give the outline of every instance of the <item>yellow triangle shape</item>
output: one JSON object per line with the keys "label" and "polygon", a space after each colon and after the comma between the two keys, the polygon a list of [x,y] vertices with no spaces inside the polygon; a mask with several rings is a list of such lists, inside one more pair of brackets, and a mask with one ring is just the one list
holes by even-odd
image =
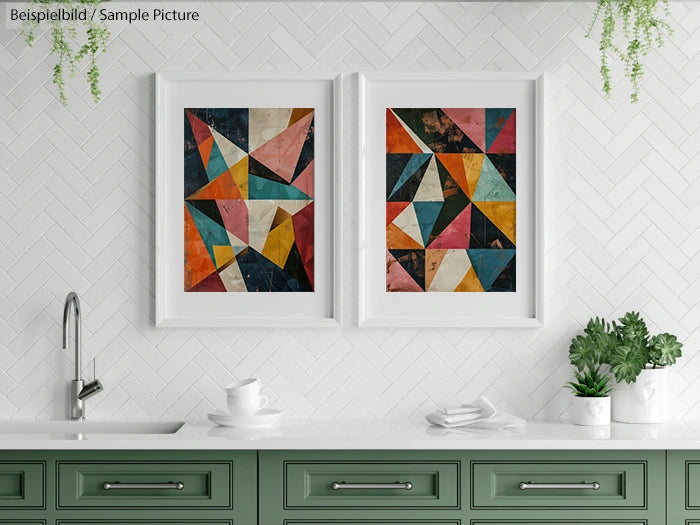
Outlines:
{"label": "yellow triangle shape", "polygon": [[468,189],[468,197],[471,199],[476,189],[481,172],[482,166],[484,159],[484,154],[462,154]]}
{"label": "yellow triangle shape", "polygon": [[234,252],[232,246],[218,245],[212,245],[217,270],[223,266],[234,258]]}
{"label": "yellow triangle shape", "polygon": [[230,168],[230,172],[233,178],[235,183],[239,189],[243,200],[248,200],[248,183],[249,161],[247,154],[244,158],[237,162]]}
{"label": "yellow triangle shape", "polygon": [[516,202],[510,201],[474,201],[474,203],[495,226],[514,244],[516,244]]}
{"label": "yellow triangle shape", "polygon": [[453,290],[456,292],[485,292],[475,272],[473,267],[470,268],[458,286]]}
{"label": "yellow triangle shape", "polygon": [[269,232],[261,254],[282,269],[285,265],[288,257],[295,240],[292,219],[290,218],[284,221],[278,226]]}

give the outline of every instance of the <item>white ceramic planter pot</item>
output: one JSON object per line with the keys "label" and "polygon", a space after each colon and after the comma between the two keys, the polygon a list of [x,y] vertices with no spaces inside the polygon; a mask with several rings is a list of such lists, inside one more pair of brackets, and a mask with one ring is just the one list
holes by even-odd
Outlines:
{"label": "white ceramic planter pot", "polygon": [[666,368],[661,367],[655,369],[647,368],[642,371],[633,384],[622,383],[617,385],[612,395],[613,420],[628,423],[664,423],[668,418],[667,400],[668,394],[668,372]]}
{"label": "white ceramic planter pot", "polygon": [[610,397],[574,397],[572,405],[570,410],[574,424],[588,426],[594,426],[609,425],[611,412]]}

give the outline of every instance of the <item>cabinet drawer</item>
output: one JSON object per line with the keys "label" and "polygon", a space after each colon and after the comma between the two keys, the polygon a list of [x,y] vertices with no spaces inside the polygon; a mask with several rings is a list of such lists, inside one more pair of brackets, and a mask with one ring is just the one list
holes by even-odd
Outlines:
{"label": "cabinet drawer", "polygon": [[[476,509],[485,508],[522,508],[617,509],[642,509],[646,507],[647,470],[645,461],[614,462],[610,461],[539,461],[485,462],[475,461],[471,463],[472,497],[472,507]],[[599,485],[598,489],[589,488],[594,483]],[[522,482],[528,484],[521,489]]]}
{"label": "cabinet drawer", "polygon": [[[305,521],[285,520],[284,525],[461,525],[461,520],[421,520],[417,521],[411,520],[410,521],[402,520],[397,521],[393,520],[367,521],[363,520],[353,521],[334,521],[336,520]],[[636,523],[629,525],[637,525]]]}
{"label": "cabinet drawer", "polygon": [[[284,462],[284,488],[285,508],[307,508],[459,508],[459,462],[422,462],[418,461],[396,462],[364,462],[359,460],[343,462]],[[336,483],[341,486],[334,489]]]}
{"label": "cabinet drawer", "polygon": [[[57,462],[58,493],[58,508],[167,508],[191,509],[196,508],[232,509],[232,461],[210,462],[184,461],[180,462],[162,461],[115,462]],[[162,488],[157,485],[182,483],[182,488]],[[120,488],[125,484],[131,484],[131,488]],[[105,483],[112,485],[109,489],[105,488]]]}
{"label": "cabinet drawer", "polygon": [[569,520],[565,521],[557,520],[538,520],[532,521],[522,520],[524,521],[509,520],[505,521],[501,520],[475,520],[470,522],[471,525],[648,525],[648,520],[628,520],[620,521],[592,520],[588,519],[586,520]]}
{"label": "cabinet drawer", "polygon": [[45,471],[43,462],[10,462],[2,461],[0,465],[0,509],[33,509],[44,508]]}
{"label": "cabinet drawer", "polygon": [[[206,520],[202,521],[198,520],[151,520],[147,521],[139,520],[91,520],[57,520],[56,525],[162,525],[235,525],[231,520]],[[5,525],[1,521],[0,525]]]}

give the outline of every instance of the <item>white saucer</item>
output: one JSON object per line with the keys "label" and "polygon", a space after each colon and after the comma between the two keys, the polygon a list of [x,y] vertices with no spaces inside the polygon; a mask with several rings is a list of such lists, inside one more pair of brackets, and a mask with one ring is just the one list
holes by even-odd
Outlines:
{"label": "white saucer", "polygon": [[229,427],[252,428],[261,428],[271,426],[275,424],[281,419],[282,411],[268,408],[265,408],[252,415],[233,415],[224,410],[217,410],[208,414],[208,419],[217,425]]}

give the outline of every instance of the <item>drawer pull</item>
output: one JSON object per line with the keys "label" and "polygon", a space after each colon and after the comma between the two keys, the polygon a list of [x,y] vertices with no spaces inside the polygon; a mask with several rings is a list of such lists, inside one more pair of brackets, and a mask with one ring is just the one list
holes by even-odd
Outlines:
{"label": "drawer pull", "polygon": [[131,483],[109,482],[105,482],[103,485],[104,490],[121,489],[171,489],[182,490],[185,485],[181,482],[157,483]]}
{"label": "drawer pull", "polygon": [[598,490],[601,485],[597,482],[565,483],[537,483],[529,481],[527,482],[522,482],[518,485],[521,490],[536,489],[583,489]]}
{"label": "drawer pull", "polygon": [[414,487],[411,482],[400,483],[402,482],[388,483],[356,483],[334,482],[330,485],[333,490],[356,489],[399,489],[410,490]]}

